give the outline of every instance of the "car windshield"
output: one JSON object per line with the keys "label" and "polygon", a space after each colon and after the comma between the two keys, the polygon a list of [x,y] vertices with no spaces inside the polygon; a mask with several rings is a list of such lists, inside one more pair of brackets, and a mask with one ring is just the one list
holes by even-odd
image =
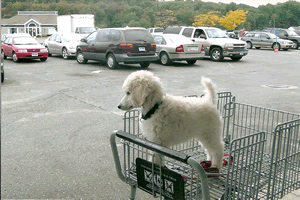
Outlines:
{"label": "car windshield", "polygon": [[127,41],[143,41],[141,42],[153,41],[153,38],[148,31],[141,29],[132,29],[130,30],[125,30],[124,33],[126,42]]}
{"label": "car windshield", "polygon": [[288,35],[291,36],[298,36],[296,32],[295,34],[295,32],[291,30],[287,30]]}
{"label": "car windshield", "polygon": [[37,45],[39,44],[37,40],[33,38],[29,37],[23,37],[25,38],[19,37],[15,38],[14,39],[14,45]]}
{"label": "car windshield", "polygon": [[187,37],[179,35],[169,35],[171,36],[166,36],[174,43],[191,43],[192,41],[187,38]]}
{"label": "car windshield", "polygon": [[82,37],[70,36],[64,36],[63,38],[63,42],[80,42],[80,41]]}
{"label": "car windshield", "polygon": [[228,36],[220,29],[207,29],[206,31],[208,35],[208,37],[213,38],[228,38]]}
{"label": "car windshield", "polygon": [[96,30],[95,29],[94,27],[80,27],[79,30],[80,28],[80,33],[83,34],[88,34]]}

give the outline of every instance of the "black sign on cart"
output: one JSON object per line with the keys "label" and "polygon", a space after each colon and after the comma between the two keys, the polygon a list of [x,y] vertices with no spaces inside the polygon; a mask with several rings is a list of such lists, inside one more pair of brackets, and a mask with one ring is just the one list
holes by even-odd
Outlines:
{"label": "black sign on cart", "polygon": [[160,194],[167,199],[176,200],[184,200],[184,180],[180,174],[170,170],[164,167],[161,168],[161,176],[160,173],[160,166],[154,163],[154,170],[152,170],[152,163],[148,161],[144,160],[140,158],[136,158],[136,162],[137,180],[139,188],[153,195],[153,189],[156,194]]}

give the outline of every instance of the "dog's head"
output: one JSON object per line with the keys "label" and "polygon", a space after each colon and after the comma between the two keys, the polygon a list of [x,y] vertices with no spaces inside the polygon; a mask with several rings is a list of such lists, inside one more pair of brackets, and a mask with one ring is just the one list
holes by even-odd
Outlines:
{"label": "dog's head", "polygon": [[154,96],[148,100],[155,100],[155,98],[154,97],[158,95],[162,97],[163,90],[159,78],[155,76],[151,72],[142,70],[140,71],[134,72],[129,75],[124,82],[123,86],[123,90],[125,94],[118,106],[119,109],[124,110],[130,110],[134,108],[138,108],[142,106],[145,102],[146,99],[150,94]]}

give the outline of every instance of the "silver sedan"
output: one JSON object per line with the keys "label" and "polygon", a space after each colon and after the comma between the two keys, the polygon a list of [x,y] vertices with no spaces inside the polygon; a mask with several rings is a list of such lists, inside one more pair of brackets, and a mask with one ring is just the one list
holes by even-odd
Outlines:
{"label": "silver sedan", "polygon": [[175,34],[152,34],[156,43],[156,51],[159,56],[159,58],[160,62],[164,65],[169,65],[174,61],[180,61],[185,60],[188,64],[192,65],[192,64],[196,63],[197,60],[204,57],[205,56],[204,47],[203,45],[199,43],[195,43],[184,36]]}
{"label": "silver sedan", "polygon": [[76,56],[76,47],[80,42],[80,41],[82,38],[83,37],[77,34],[53,34],[45,40],[45,46],[48,50],[48,53],[50,57],[52,54],[56,54],[61,55],[65,59],[67,59],[72,56]]}

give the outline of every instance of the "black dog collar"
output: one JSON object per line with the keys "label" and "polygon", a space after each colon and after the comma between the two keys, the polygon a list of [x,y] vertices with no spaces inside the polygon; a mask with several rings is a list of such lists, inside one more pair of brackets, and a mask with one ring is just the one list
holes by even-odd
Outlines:
{"label": "black dog collar", "polygon": [[158,102],[160,103],[157,103],[153,106],[155,107],[153,107],[147,112],[145,116],[143,114],[141,118],[144,120],[146,120],[150,118],[152,116],[162,103],[163,102]]}

